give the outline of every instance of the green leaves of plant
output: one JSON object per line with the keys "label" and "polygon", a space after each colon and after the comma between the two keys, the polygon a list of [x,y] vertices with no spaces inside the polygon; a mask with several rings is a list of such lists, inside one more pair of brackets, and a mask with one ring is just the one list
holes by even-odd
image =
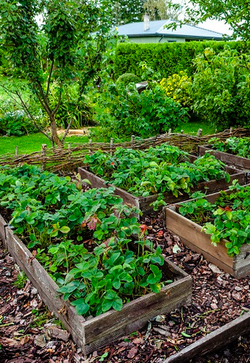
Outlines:
{"label": "green leaves of plant", "polygon": [[122,310],[123,304],[122,300],[114,291],[110,290],[105,293],[104,298],[102,304],[102,311],[105,312],[113,308],[118,311]]}
{"label": "green leaves of plant", "polygon": [[[22,166],[16,169],[1,168],[0,179],[0,202],[8,200],[8,207],[13,213],[12,223],[16,228],[16,232],[26,236],[31,249],[41,243],[41,247],[36,249],[38,259],[45,267],[59,286],[58,293],[62,294],[64,300],[69,300],[79,314],[88,315],[98,315],[111,309],[121,310],[124,302],[151,291],[159,292],[162,285],[162,273],[159,267],[165,263],[159,246],[153,253],[151,242],[143,238],[137,244],[131,241],[130,235],[140,233],[140,226],[134,214],[137,210],[122,203],[122,199],[113,194],[114,188],[92,189],[84,193],[77,190],[74,184],[69,184],[67,179],[58,177],[48,172],[43,172],[32,166]],[[135,249],[131,250],[131,245],[136,245]],[[56,204],[51,203],[55,197]]]}
{"label": "green leaves of plant", "polygon": [[241,245],[249,243],[250,237],[250,231],[249,227],[250,221],[250,190],[249,186],[239,186],[236,181],[228,194],[223,190],[213,205],[202,197],[198,199],[183,203],[179,208],[179,212],[199,224],[203,225],[202,230],[211,235],[211,241],[215,246],[224,239],[228,254],[231,256],[239,254]]}
{"label": "green leaves of plant", "polygon": [[90,308],[88,304],[86,304],[83,298],[81,298],[76,300],[75,300],[71,302],[71,305],[75,306],[77,314],[81,315],[85,315],[89,310]]}
{"label": "green leaves of plant", "polygon": [[157,266],[151,264],[150,267],[150,268],[152,272],[149,276],[148,275],[147,282],[150,284],[154,284],[160,281],[162,276],[162,273]]}

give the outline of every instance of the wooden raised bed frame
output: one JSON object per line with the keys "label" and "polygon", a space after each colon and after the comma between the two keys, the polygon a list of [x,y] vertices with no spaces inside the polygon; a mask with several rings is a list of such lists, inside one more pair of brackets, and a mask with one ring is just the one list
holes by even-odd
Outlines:
{"label": "wooden raised bed frame", "polygon": [[34,257],[22,242],[13,232],[0,214],[0,237],[14,259],[37,289],[42,299],[52,313],[53,312],[60,319],[64,326],[71,334],[73,339],[82,350],[84,354],[88,354],[101,347],[111,343],[120,337],[142,328],[149,320],[158,315],[167,313],[174,309],[191,302],[192,280],[185,272],[171,262],[165,259],[164,270],[174,282],[169,284],[162,289],[158,294],[150,293],[125,304],[121,311],[112,310],[93,318],[85,318],[77,314],[73,306],[62,299],[57,292],[58,286]]}
{"label": "wooden raised bed frame", "polygon": [[[103,188],[114,187],[115,189],[114,193],[122,198],[125,203],[129,204],[138,208],[144,213],[152,211],[153,207],[152,208],[151,204],[158,199],[158,193],[153,195],[145,197],[137,197],[122,189],[106,182],[105,180],[101,178],[79,166],[78,171],[82,179],[89,179],[92,188]],[[226,170],[231,176],[229,184],[226,182],[224,178],[220,180],[213,180],[206,182],[202,182],[197,185],[193,190],[193,192],[197,191],[201,191],[211,193],[218,191],[222,189],[227,189],[231,184],[234,179],[238,179],[240,185],[246,184],[246,175],[244,171],[239,171],[234,168],[226,166]],[[185,200],[189,199],[189,195],[185,193],[177,198],[170,192],[166,192],[168,193],[164,193],[164,199],[166,203],[174,203]],[[195,159],[195,157],[192,158]]]}
{"label": "wooden raised bed frame", "polygon": [[[245,245],[241,246],[241,252],[233,257],[229,257],[225,245],[226,240],[222,240],[216,247],[212,245],[210,236],[203,231],[201,226],[181,215],[176,210],[176,205],[172,205],[164,208],[165,219],[166,227],[173,233],[179,236],[182,242],[192,250],[197,252],[203,254],[206,259],[219,267],[223,270],[238,278],[241,278],[250,275],[250,245]],[[220,193],[214,193],[206,197],[207,200],[212,203],[220,196]],[[180,203],[182,204],[187,203],[187,201]]]}
{"label": "wooden raised bed frame", "polygon": [[208,152],[213,155],[218,159],[228,165],[232,165],[239,169],[250,170],[250,159],[242,157],[228,153],[216,150],[211,148],[212,144],[211,146],[198,146],[198,154],[201,156]]}

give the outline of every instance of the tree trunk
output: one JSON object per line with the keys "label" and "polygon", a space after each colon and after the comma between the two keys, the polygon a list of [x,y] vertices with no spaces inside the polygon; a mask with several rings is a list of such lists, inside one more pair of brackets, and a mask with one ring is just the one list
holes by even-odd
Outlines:
{"label": "tree trunk", "polygon": [[50,123],[51,133],[52,143],[56,145],[56,146],[61,148],[62,146],[63,148],[63,143],[59,138],[57,132],[56,122],[54,116],[50,115]]}

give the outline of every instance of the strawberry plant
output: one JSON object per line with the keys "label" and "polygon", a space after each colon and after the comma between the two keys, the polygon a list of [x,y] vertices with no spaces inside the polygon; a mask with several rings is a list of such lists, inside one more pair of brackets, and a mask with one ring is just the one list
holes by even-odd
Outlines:
{"label": "strawberry plant", "polygon": [[226,141],[221,140],[218,138],[212,138],[209,140],[209,144],[210,144],[212,148],[223,152],[227,152],[236,155],[247,158],[250,158],[250,151],[249,153],[250,147],[250,138],[242,138],[232,137],[225,140]]}
{"label": "strawberry plant", "polygon": [[[90,189],[84,193],[78,190],[76,185],[70,182],[69,178],[62,178],[48,172],[41,172],[37,167],[25,165],[14,169],[7,167],[0,167],[0,209],[11,218],[9,224],[28,246],[48,271],[59,286],[59,291],[65,300],[69,300],[75,306],[78,313],[86,315],[98,315],[111,309],[121,310],[123,304],[150,291],[159,292],[162,286],[167,283],[162,276],[161,267],[164,263],[160,247],[153,251],[151,242],[145,238],[145,229],[142,230],[135,216],[139,211],[122,203],[122,199],[113,194],[114,188]],[[135,242],[131,235],[139,236]]]}
{"label": "strawberry plant", "polygon": [[220,195],[213,204],[206,200],[205,195],[201,196],[197,199],[186,202],[179,206],[178,209],[179,213],[185,216],[195,222],[203,226],[203,229],[206,233],[211,235],[211,241],[215,246],[223,239],[228,240],[225,244],[229,257],[240,253],[240,248],[243,244],[250,243],[250,186],[239,186],[237,184],[231,187],[232,193],[227,193],[221,190]]}
{"label": "strawberry plant", "polygon": [[203,181],[216,180],[224,178],[229,182],[230,176],[224,171],[224,164],[213,156],[207,154],[202,157],[198,158],[192,163],[188,161],[188,154],[180,150],[176,147],[164,144],[159,147],[149,149],[144,151],[118,148],[112,155],[102,151],[98,151],[92,154],[86,156],[84,161],[91,171],[99,176],[103,177],[106,181],[131,193],[136,196],[146,196],[168,192],[172,192],[173,195],[177,197],[184,192],[189,193],[194,186]]}

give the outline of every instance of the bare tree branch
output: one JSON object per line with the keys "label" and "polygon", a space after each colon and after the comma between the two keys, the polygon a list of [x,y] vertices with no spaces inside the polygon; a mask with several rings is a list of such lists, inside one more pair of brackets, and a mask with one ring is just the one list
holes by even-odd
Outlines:
{"label": "bare tree branch", "polygon": [[55,116],[55,115],[58,110],[61,103],[62,93],[62,92],[61,90],[58,98],[58,101],[56,106],[52,112],[52,115]]}
{"label": "bare tree branch", "polygon": [[52,139],[47,133],[43,131],[41,127],[37,124],[35,119],[31,113],[30,112],[27,106],[23,100],[21,95],[17,90],[15,93],[19,99],[23,108],[28,116],[31,118],[36,128],[43,134],[51,141],[52,141]]}
{"label": "bare tree branch", "polygon": [[53,72],[54,62],[54,58],[53,58],[50,69],[49,76],[47,84],[47,88],[46,97],[48,97],[49,93],[50,86],[52,73]]}
{"label": "bare tree branch", "polygon": [[64,141],[69,131],[71,125],[73,121],[72,117],[71,119],[70,117],[70,121],[67,127],[67,129],[66,129],[62,139],[62,143],[64,143]]}

